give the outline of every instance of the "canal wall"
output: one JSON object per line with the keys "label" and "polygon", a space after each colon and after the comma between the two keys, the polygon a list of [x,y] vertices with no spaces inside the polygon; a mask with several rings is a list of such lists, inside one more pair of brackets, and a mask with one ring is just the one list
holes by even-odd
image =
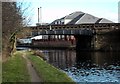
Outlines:
{"label": "canal wall", "polygon": [[65,48],[76,47],[75,44],[76,46],[76,42],[75,41],[61,40],[50,40],[52,41],[48,40],[32,40],[32,42],[31,46],[36,47],[49,48]]}
{"label": "canal wall", "polygon": [[104,33],[97,33],[94,37],[94,49],[96,50],[109,51],[120,51],[120,29],[116,30]]}

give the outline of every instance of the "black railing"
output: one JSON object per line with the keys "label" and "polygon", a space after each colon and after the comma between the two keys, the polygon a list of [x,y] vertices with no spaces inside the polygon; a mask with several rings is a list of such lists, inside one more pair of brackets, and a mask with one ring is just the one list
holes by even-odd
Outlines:
{"label": "black railing", "polygon": [[63,25],[64,24],[60,25],[43,25],[37,26],[31,27],[33,26],[29,27],[33,30],[41,30],[46,29],[44,30],[48,29],[46,30],[53,29],[72,29],[85,28],[92,28],[93,30],[93,28],[97,29],[100,28],[98,29],[103,28],[101,29],[108,28],[120,28],[120,23],[94,23],[96,24],[91,23],[89,24],[71,24],[67,25],[69,24]]}

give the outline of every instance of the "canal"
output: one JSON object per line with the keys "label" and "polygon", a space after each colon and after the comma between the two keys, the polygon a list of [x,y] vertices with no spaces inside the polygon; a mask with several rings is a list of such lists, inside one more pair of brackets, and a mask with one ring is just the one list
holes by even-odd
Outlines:
{"label": "canal", "polygon": [[94,82],[114,82],[116,84],[120,83],[120,52],[77,52],[77,54],[75,50],[39,50],[44,53],[47,59],[47,62],[60,69],[61,69],[67,73],[69,77],[70,77],[76,82],[82,83],[89,82],[89,83]]}

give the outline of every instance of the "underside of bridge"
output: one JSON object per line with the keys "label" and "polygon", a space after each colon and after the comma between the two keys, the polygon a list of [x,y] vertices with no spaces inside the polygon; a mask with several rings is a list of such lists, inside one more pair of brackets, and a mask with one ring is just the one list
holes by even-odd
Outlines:
{"label": "underside of bridge", "polygon": [[[76,38],[76,62],[77,62],[77,64],[79,64],[79,62],[85,62],[87,64],[87,61],[86,60],[90,60],[91,59],[90,56],[88,56],[88,55],[90,55],[90,54],[85,54],[86,53],[86,51],[90,51],[90,50],[94,49],[94,45],[93,45],[94,43],[93,42],[95,41],[93,40],[94,39],[94,36],[88,36],[88,35],[75,35],[75,38]],[[87,52],[87,53],[89,53],[89,52]],[[78,69],[79,67],[77,67]],[[86,55],[87,55],[87,56]],[[79,66],[80,66],[80,65]]]}
{"label": "underside of bridge", "polygon": [[36,46],[42,47],[40,46],[47,47],[54,47],[52,48],[57,47],[59,48],[60,47],[72,48],[73,46],[73,49],[76,45],[76,50],[90,50],[94,47],[93,44],[94,44],[93,41],[93,36],[91,35],[82,35],[78,34],[74,35],[75,34],[71,35],[42,35],[42,38],[38,40],[36,39],[37,40],[33,39],[32,42],[32,43],[35,47]]}
{"label": "underside of bridge", "polygon": [[83,35],[75,35],[76,41],[76,51],[80,52],[78,51],[82,50],[91,50],[93,47],[92,42],[93,36]]}

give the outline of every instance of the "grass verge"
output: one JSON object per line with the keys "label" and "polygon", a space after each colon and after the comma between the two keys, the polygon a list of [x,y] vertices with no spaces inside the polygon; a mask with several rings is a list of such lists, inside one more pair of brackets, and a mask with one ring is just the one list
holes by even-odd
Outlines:
{"label": "grass verge", "polygon": [[28,73],[27,66],[26,68],[26,63],[25,59],[21,56],[23,54],[19,52],[16,52],[10,59],[5,62],[2,63],[2,82],[30,82],[30,77]]}
{"label": "grass verge", "polygon": [[64,82],[68,83],[69,82],[71,84],[75,84],[75,83],[72,79],[67,76],[67,74],[62,71],[61,71],[49,64],[44,61],[43,60],[43,59],[34,55],[29,54],[28,57],[31,61],[32,61],[33,65],[41,78],[42,78],[43,82]]}

